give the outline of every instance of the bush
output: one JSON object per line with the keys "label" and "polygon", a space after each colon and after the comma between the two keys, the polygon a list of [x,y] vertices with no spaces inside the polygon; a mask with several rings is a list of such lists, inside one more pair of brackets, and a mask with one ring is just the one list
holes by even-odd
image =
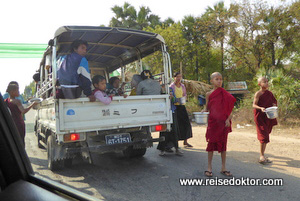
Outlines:
{"label": "bush", "polygon": [[257,77],[264,76],[266,76],[269,80],[270,90],[274,95],[278,102],[279,116],[279,118],[285,121],[288,117],[291,118],[299,118],[300,116],[299,112],[298,112],[300,108],[300,83],[299,79],[298,79],[286,74],[283,69],[275,69],[265,70],[263,69],[258,72]]}

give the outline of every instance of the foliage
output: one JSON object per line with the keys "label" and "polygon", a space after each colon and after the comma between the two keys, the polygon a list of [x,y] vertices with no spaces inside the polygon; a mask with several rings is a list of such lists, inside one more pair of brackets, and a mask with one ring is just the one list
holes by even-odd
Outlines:
{"label": "foliage", "polygon": [[23,95],[24,99],[27,100],[33,97],[34,97],[34,95],[36,91],[35,83],[33,80],[29,85],[25,86],[25,87]]}
{"label": "foliage", "polygon": [[264,76],[265,76],[269,79],[270,85],[270,90],[274,95],[277,99],[278,102],[279,114],[281,118],[285,119],[291,116],[292,115],[299,115],[298,112],[300,108],[300,82],[299,78],[293,78],[293,77],[286,74],[283,69],[272,69],[264,70],[266,69],[262,69],[258,72],[257,77]]}
{"label": "foliage", "polygon": [[[137,12],[134,7],[127,3],[121,7],[115,5],[112,9],[115,14],[110,23],[111,26],[118,26],[145,30],[162,35],[166,42],[171,59],[173,72],[182,71],[185,79],[196,80],[209,83],[209,77],[212,72],[218,71],[222,73],[226,86],[226,81],[246,81],[251,94],[258,90],[256,77],[261,74],[270,76],[270,89],[278,99],[281,117],[285,118],[291,115],[298,115],[299,108],[300,46],[300,0],[288,3],[281,1],[279,6],[270,6],[266,1],[250,0],[237,0],[228,7],[221,1],[206,9],[205,13],[196,17],[189,15],[184,17],[180,22],[176,22],[170,17],[161,22],[159,16],[153,15],[148,7],[143,7]],[[148,57],[144,59],[144,68],[152,67],[153,73],[160,73],[162,65],[162,57]],[[242,101],[241,107],[247,111],[251,111],[253,98],[250,94],[246,99]]]}
{"label": "foliage", "polygon": [[151,14],[151,11],[149,7],[142,6],[138,12],[137,12],[135,8],[128,3],[126,1],[123,6],[123,7],[115,5],[111,10],[115,13],[115,17],[112,18],[110,22],[110,26],[115,27],[121,27],[137,29],[141,30],[146,27],[151,26],[149,27],[153,27],[159,24],[161,24],[160,19],[157,15]]}

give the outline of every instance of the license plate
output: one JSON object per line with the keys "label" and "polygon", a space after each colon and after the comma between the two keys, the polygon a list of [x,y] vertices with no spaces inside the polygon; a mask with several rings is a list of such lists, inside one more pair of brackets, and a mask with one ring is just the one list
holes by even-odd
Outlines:
{"label": "license plate", "polygon": [[123,134],[117,134],[107,135],[105,136],[106,142],[106,144],[110,145],[114,144],[118,144],[127,143],[131,142],[131,138],[129,133],[125,133]]}

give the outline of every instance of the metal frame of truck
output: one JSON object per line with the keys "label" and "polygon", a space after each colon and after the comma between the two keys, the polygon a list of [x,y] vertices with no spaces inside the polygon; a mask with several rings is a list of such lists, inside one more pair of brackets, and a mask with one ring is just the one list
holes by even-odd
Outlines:
{"label": "metal frame of truck", "polygon": [[[142,31],[119,28],[80,26],[64,26],[57,30],[53,39],[49,41],[49,45],[45,52],[40,65],[40,81],[37,85],[37,91],[36,96],[44,99],[37,108],[35,130],[40,148],[47,148],[48,158],[48,167],[52,170],[58,169],[64,165],[69,167],[72,163],[72,159],[78,154],[92,162],[91,152],[95,152],[102,153],[116,151],[122,151],[126,157],[140,157],[144,155],[147,148],[152,146],[154,141],[161,141],[165,139],[161,138],[153,139],[150,131],[169,130],[172,122],[172,117],[169,98],[169,85],[172,75],[170,58],[167,52],[164,39],[158,34]],[[124,79],[124,67],[128,64],[136,62],[138,70],[142,72],[142,63],[141,59],[157,51],[161,51],[163,60],[163,70],[162,83],[164,87],[165,94],[150,96],[149,95],[121,97],[114,97],[112,103],[108,105],[104,105],[100,102],[89,102],[89,98],[85,97],[74,99],[56,99],[56,75],[57,69],[56,62],[58,57],[69,53],[70,45],[76,39],[86,40],[89,45],[86,57],[89,62],[89,68],[96,72],[102,72],[108,79],[108,74],[121,67],[122,69],[122,76]],[[125,140],[123,143],[118,143],[106,144],[109,142],[119,142],[120,139]],[[128,132],[132,141],[127,142],[128,134]],[[109,134],[111,139],[107,139]]]}

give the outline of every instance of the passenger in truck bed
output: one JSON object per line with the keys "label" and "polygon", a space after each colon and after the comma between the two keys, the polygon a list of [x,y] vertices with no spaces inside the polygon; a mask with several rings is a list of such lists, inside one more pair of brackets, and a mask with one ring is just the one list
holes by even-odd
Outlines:
{"label": "passenger in truck bed", "polygon": [[107,95],[105,91],[106,91],[106,80],[103,76],[99,75],[95,75],[92,79],[92,83],[95,89],[94,90],[92,93],[95,97],[98,100],[106,105],[110,104],[114,95]]}
{"label": "passenger in truck bed", "polygon": [[95,101],[95,97],[92,93],[91,86],[91,80],[89,68],[87,59],[85,57],[87,50],[88,45],[86,41],[80,40],[74,40],[71,46],[71,54],[66,55],[59,58],[57,62],[58,69],[57,74],[58,82],[60,86],[57,93],[57,98],[67,98],[72,99],[80,97],[82,92],[89,98],[91,102]]}
{"label": "passenger in truck bed", "polygon": [[111,77],[109,80],[109,86],[111,87],[106,89],[106,93],[109,95],[122,96],[125,98],[128,96],[124,93],[123,87],[124,88],[125,83],[124,82],[120,88],[120,79],[117,77]]}
{"label": "passenger in truck bed", "polygon": [[137,95],[136,92],[138,84],[142,81],[142,79],[140,75],[138,74],[134,74],[131,81],[131,89],[130,96]]}
{"label": "passenger in truck bed", "polygon": [[157,95],[161,94],[161,87],[158,81],[153,80],[153,77],[150,71],[148,70],[143,70],[141,74],[142,81],[138,84],[137,91],[136,95]]}

